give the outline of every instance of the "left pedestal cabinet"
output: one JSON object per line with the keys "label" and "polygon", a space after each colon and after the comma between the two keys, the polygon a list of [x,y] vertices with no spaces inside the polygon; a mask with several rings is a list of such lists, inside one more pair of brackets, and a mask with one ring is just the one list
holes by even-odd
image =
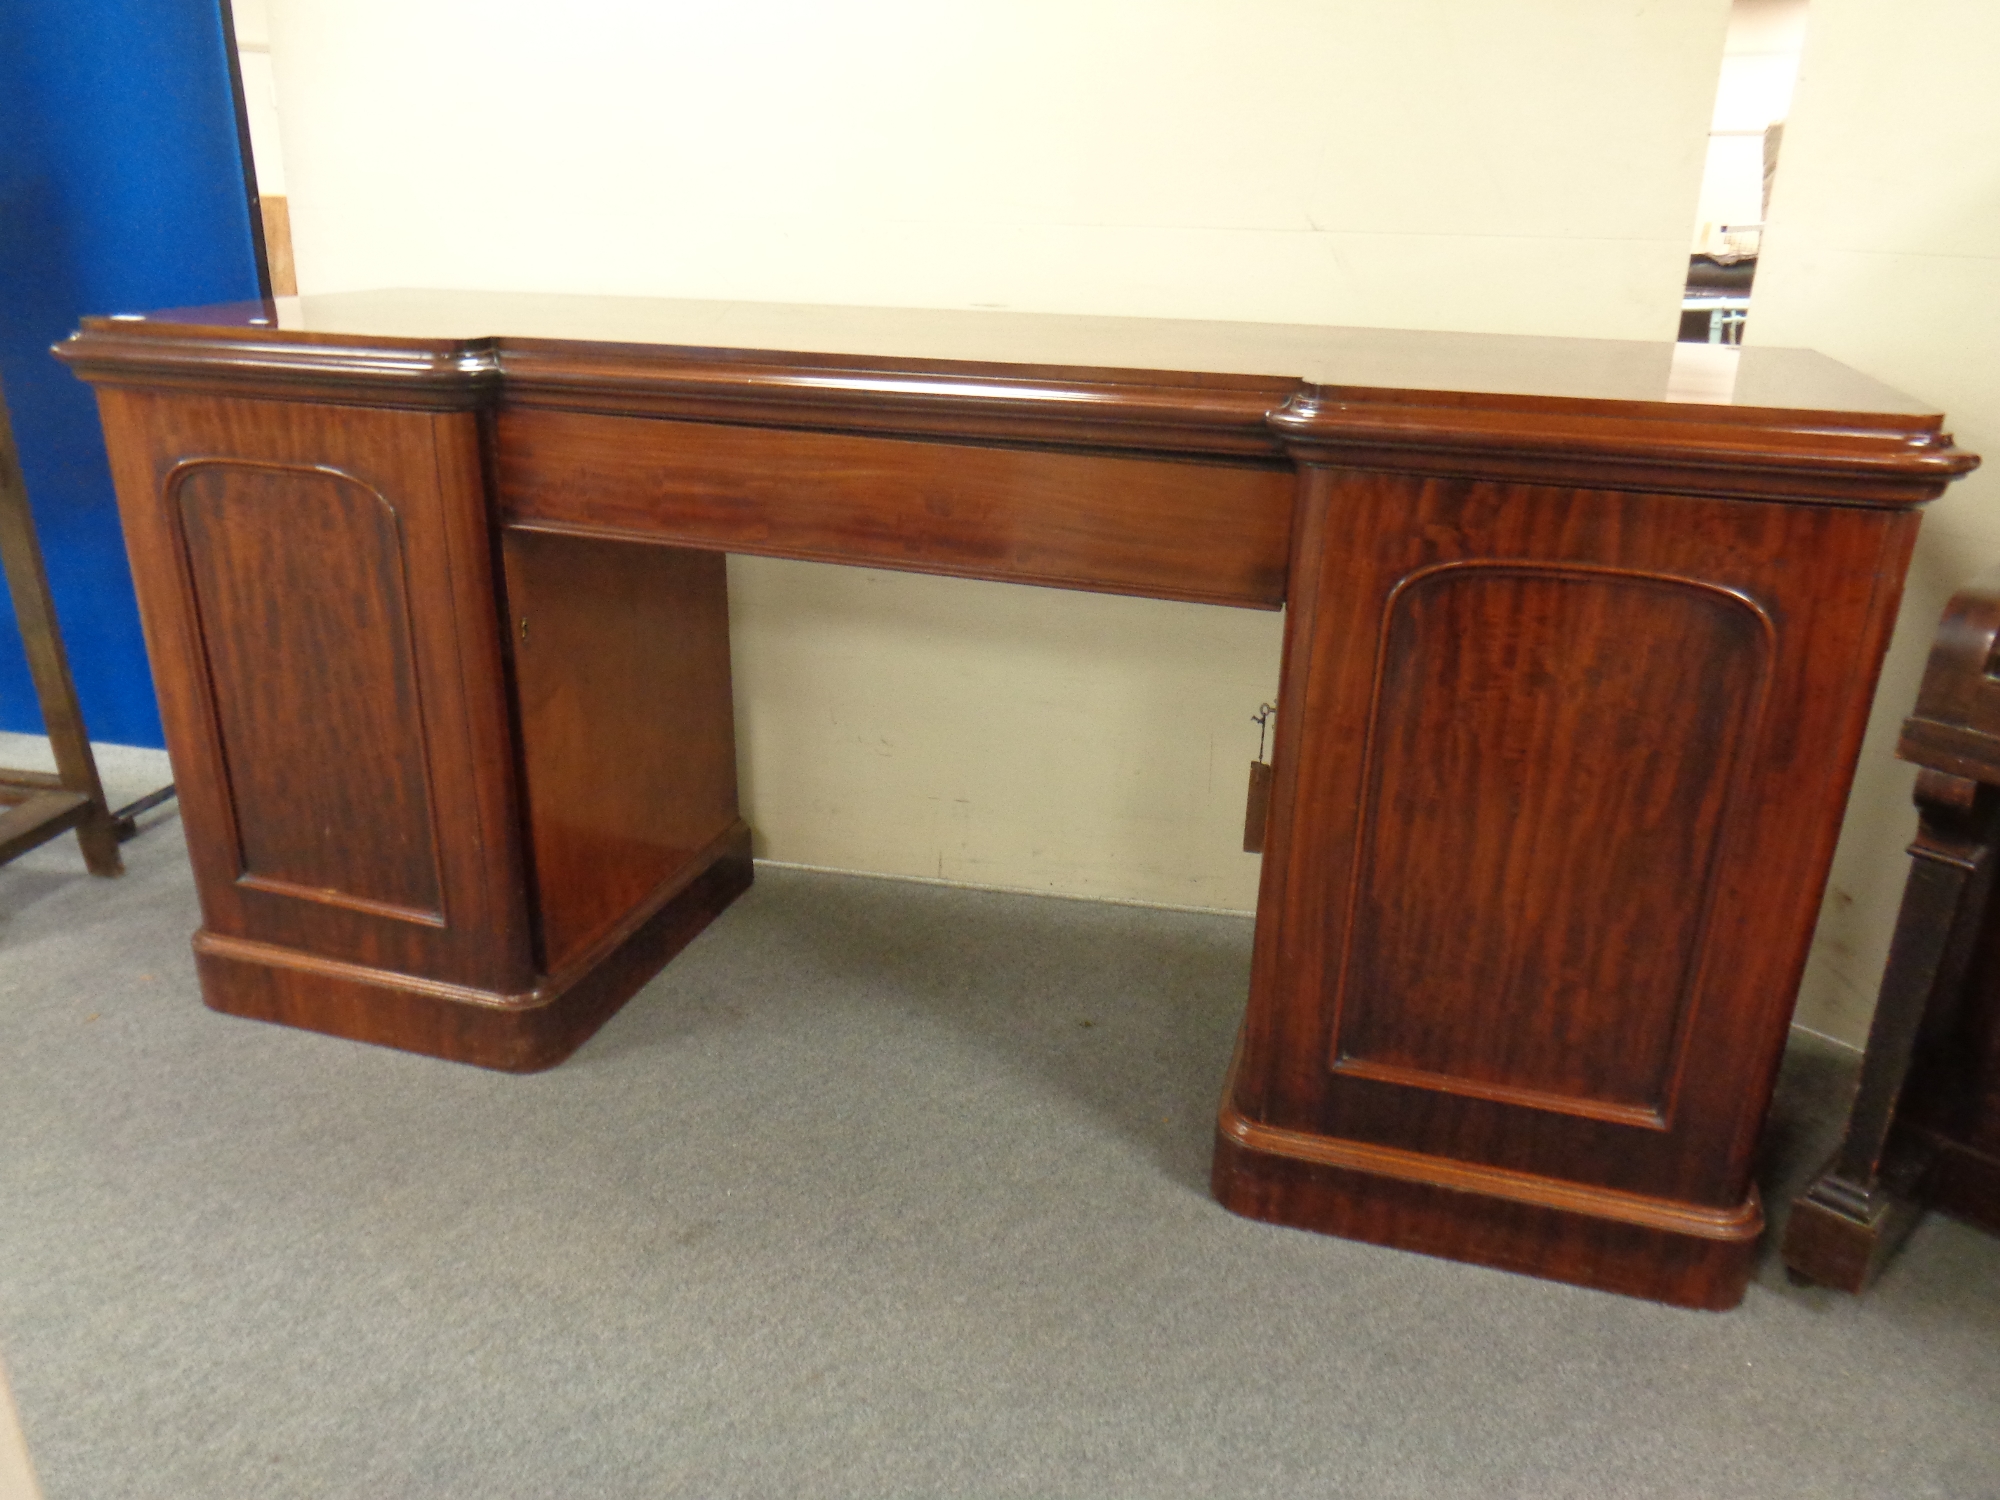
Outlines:
{"label": "left pedestal cabinet", "polygon": [[[538,1068],[560,1060],[750,877],[746,834],[735,812],[724,584],[719,556],[532,540],[509,550],[505,573],[495,573],[503,542],[485,487],[477,409],[402,409],[104,386],[99,397],[204,909],[195,948],[212,1007],[505,1069]],[[672,758],[674,773],[634,807],[623,753]],[[577,618],[620,603],[639,610],[604,636]]]}

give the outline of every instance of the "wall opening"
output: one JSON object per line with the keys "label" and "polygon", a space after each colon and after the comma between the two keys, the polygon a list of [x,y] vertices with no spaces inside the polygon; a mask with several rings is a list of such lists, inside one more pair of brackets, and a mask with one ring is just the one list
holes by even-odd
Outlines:
{"label": "wall opening", "polygon": [[1734,0],[1709,135],[1678,336],[1681,341],[1739,345],[1747,319],[1766,215],[1805,34],[1808,0]]}

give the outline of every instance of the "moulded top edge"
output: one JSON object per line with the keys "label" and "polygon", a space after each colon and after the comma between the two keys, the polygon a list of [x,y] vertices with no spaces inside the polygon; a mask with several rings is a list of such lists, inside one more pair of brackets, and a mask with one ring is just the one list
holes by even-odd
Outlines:
{"label": "moulded top edge", "polygon": [[896,308],[451,291],[400,290],[319,295],[89,319],[86,330],[179,335],[184,331],[274,341],[457,343],[474,340],[536,340],[1058,368],[1266,377],[1331,389],[1448,393],[1492,397],[1816,413],[1905,428],[1936,427],[1935,410],[1813,351],[1549,337],[955,309]]}

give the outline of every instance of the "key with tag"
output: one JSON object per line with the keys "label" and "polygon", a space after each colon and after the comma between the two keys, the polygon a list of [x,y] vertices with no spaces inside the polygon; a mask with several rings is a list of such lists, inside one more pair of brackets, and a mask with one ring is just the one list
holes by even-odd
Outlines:
{"label": "key with tag", "polygon": [[1263,853],[1274,776],[1273,767],[1264,759],[1266,730],[1269,720],[1275,711],[1275,704],[1264,703],[1252,720],[1259,726],[1260,736],[1258,756],[1250,765],[1243,843],[1244,852]]}

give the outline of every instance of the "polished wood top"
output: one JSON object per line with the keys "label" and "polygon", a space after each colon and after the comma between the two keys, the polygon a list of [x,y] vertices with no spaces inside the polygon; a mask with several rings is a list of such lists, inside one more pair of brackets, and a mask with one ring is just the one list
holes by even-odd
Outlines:
{"label": "polished wood top", "polygon": [[[869,357],[936,362],[1277,377],[1319,386],[1664,404],[1696,404],[1904,416],[1931,414],[1923,404],[1814,351],[1569,338],[1014,312],[401,289],[285,298],[146,313],[135,319],[179,330],[275,331],[437,344],[537,340]],[[86,328],[127,318],[86,320]]]}
{"label": "polished wood top", "polygon": [[1096,449],[1276,461],[1305,458],[1396,469],[1420,449],[1433,472],[1528,476],[1555,460],[1587,458],[1600,482],[1747,495],[1870,504],[1921,503],[1979,460],[1952,447],[1937,412],[1814,351],[1478,334],[952,310],[403,290],[328,295],[89,319],[58,353],[93,382],[258,391],[288,397],[451,409],[486,403]]}

